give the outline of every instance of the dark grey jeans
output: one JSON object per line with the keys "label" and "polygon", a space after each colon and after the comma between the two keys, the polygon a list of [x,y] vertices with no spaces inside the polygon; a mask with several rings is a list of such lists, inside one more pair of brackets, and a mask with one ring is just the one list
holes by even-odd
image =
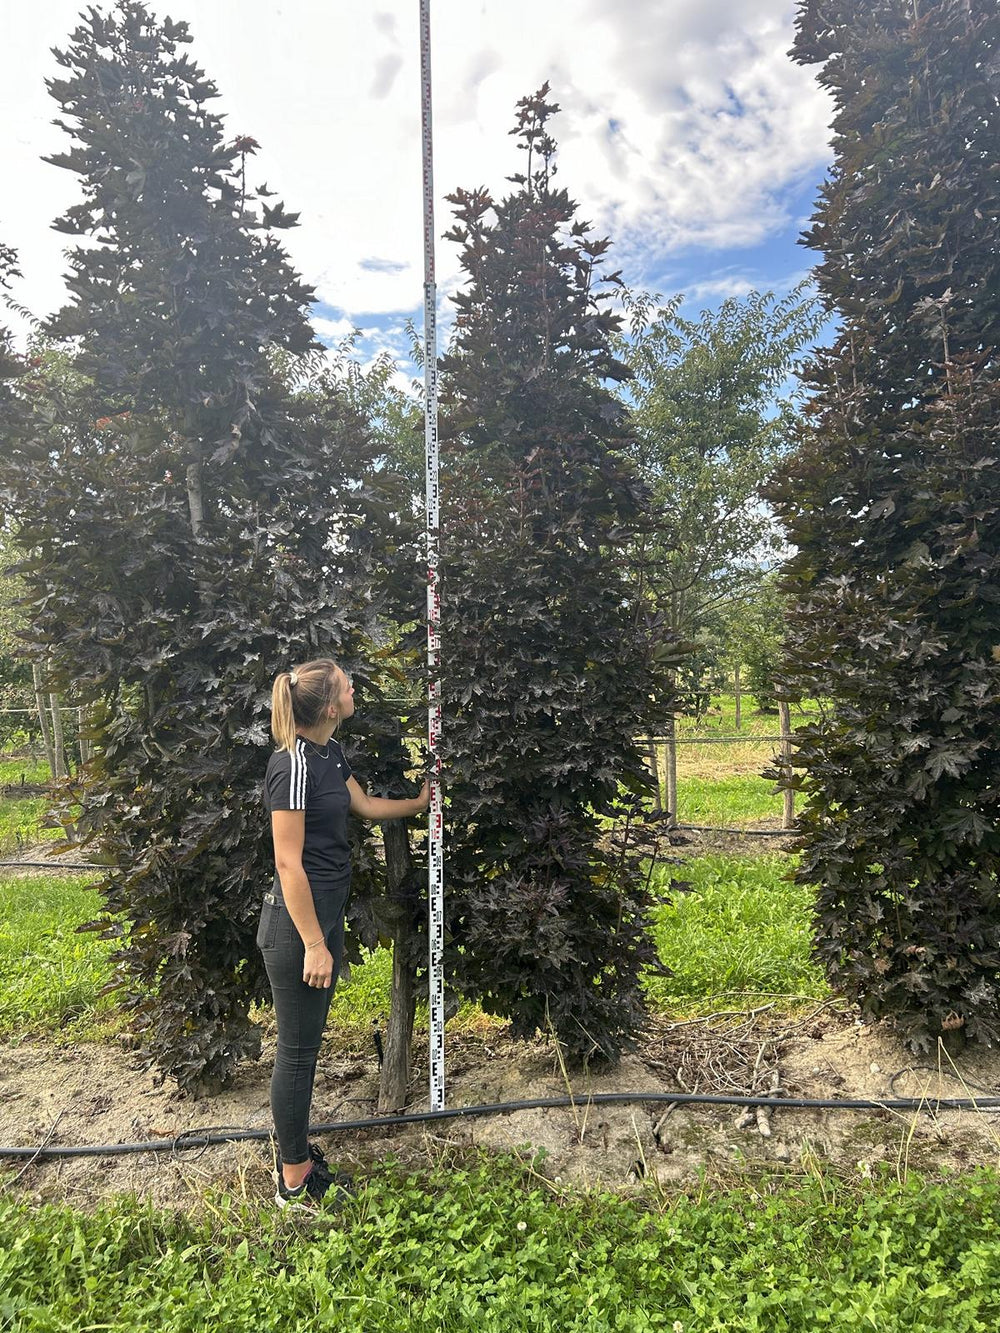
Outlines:
{"label": "dark grey jeans", "polygon": [[350,885],[329,888],[313,887],[313,897],[319,923],[335,963],[330,988],[314,988],[303,982],[304,945],[276,887],[265,896],[257,937],[271,987],[278,1030],[277,1052],[270,1087],[271,1108],[282,1161],[300,1164],[309,1158],[308,1133],[309,1114],[318,1055],[332,995],[342,966],[345,909]]}

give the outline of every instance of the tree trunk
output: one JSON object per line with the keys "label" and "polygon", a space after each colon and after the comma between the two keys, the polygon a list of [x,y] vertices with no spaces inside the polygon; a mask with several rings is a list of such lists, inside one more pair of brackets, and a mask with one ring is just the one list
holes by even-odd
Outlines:
{"label": "tree trunk", "polygon": [[186,487],[192,530],[195,537],[199,537],[203,522],[204,513],[203,508],[202,475],[201,460],[198,459],[188,464],[186,471]]}
{"label": "tree trunk", "polygon": [[380,1078],[378,1112],[395,1112],[405,1109],[410,1080],[412,1039],[415,1009],[415,981],[411,958],[414,927],[411,903],[402,898],[413,868],[413,862],[405,820],[385,822],[382,830],[386,863],[386,882],[389,899],[385,916],[391,925],[393,944],[393,969],[389,1019]]}
{"label": "tree trunk", "polygon": [[[792,763],[792,742],[789,704],[782,701],[779,706],[781,741],[781,767],[786,779],[790,780],[793,772]],[[787,787],[783,793],[784,801],[782,829],[793,829],[795,822],[795,792]]]}
{"label": "tree trunk", "polygon": [[37,662],[32,662],[32,667],[36,704],[47,762],[52,780],[55,781],[58,775],[56,769],[56,762],[46,698],[46,693],[43,689],[43,685],[41,668]]}
{"label": "tree trunk", "polygon": [[85,710],[81,705],[77,710],[77,731],[80,762],[81,766],[87,765],[92,756],[92,747],[90,741],[86,738],[84,733],[86,724]]}
{"label": "tree trunk", "polygon": [[740,664],[736,663],[734,667],[735,720],[735,728],[737,732],[741,730],[741,706],[742,700],[741,693]]}
{"label": "tree trunk", "polygon": [[52,693],[48,696],[51,718],[55,767],[56,776],[60,778],[68,776],[68,771],[65,754],[65,744],[59,693]]}

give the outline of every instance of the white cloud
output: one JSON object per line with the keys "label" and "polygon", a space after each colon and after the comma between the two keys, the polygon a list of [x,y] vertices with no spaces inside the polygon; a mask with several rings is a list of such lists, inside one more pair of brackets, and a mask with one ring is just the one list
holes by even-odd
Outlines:
{"label": "white cloud", "polygon": [[[616,242],[615,261],[634,285],[650,284],[679,249],[749,246],[791,224],[786,195],[828,158],[830,101],[809,72],[789,62],[792,9],[781,0],[593,0],[437,0],[433,7],[436,233],[451,225],[443,196],[458,185],[487,184],[499,194],[522,158],[508,134],[517,99],[549,80],[563,111],[552,126],[560,145],[559,172],[587,218]],[[348,320],[414,309],[423,301],[418,10],[412,0],[386,0],[375,10],[351,0],[239,0],[189,0],[152,0],[152,9],[192,24],[194,57],[218,84],[231,133],[250,133],[262,144],[252,170],[302,216],[302,226],[283,235],[293,260],[324,302]],[[47,230],[52,219],[76,199],[75,177],[39,162],[39,155],[66,147],[67,136],[49,124],[56,110],[42,83],[58,70],[48,48],[64,45],[77,20],[80,0],[47,0],[39,6],[3,6],[0,49],[3,124],[0,170],[13,187],[0,209],[0,238],[19,248],[25,279],[16,296],[42,314],[61,303],[64,238]],[[439,286],[444,293],[461,281],[454,245],[438,242]]]}
{"label": "white cloud", "polygon": [[347,318],[340,318],[332,319],[313,313],[311,322],[321,340],[331,343],[337,343],[352,334],[356,326],[353,321]]}
{"label": "white cloud", "polygon": [[684,290],[685,303],[706,301],[717,302],[733,297],[743,297],[754,291],[760,293],[771,291],[781,295],[791,290],[809,276],[809,270],[801,270],[784,274],[776,278],[768,278],[760,274],[748,274],[744,272],[721,273],[703,281],[693,283]]}

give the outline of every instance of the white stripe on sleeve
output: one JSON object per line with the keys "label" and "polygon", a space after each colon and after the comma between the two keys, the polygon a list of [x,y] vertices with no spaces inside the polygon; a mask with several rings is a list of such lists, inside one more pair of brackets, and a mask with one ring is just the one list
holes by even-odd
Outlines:
{"label": "white stripe on sleeve", "polygon": [[290,786],[290,810],[304,810],[306,805],[306,782],[307,770],[305,750],[302,740],[297,740],[295,749],[291,755]]}

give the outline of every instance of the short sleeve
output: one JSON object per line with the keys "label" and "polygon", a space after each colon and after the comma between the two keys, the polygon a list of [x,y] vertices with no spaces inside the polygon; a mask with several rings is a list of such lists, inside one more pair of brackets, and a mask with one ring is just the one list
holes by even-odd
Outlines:
{"label": "short sleeve", "polygon": [[354,775],[342,747],[339,742],[335,742],[337,749],[339,764],[343,778],[345,782]]}
{"label": "short sleeve", "polygon": [[309,777],[305,754],[301,746],[297,744],[295,752],[282,751],[273,755],[269,763],[265,779],[268,810],[305,810],[308,794]]}

